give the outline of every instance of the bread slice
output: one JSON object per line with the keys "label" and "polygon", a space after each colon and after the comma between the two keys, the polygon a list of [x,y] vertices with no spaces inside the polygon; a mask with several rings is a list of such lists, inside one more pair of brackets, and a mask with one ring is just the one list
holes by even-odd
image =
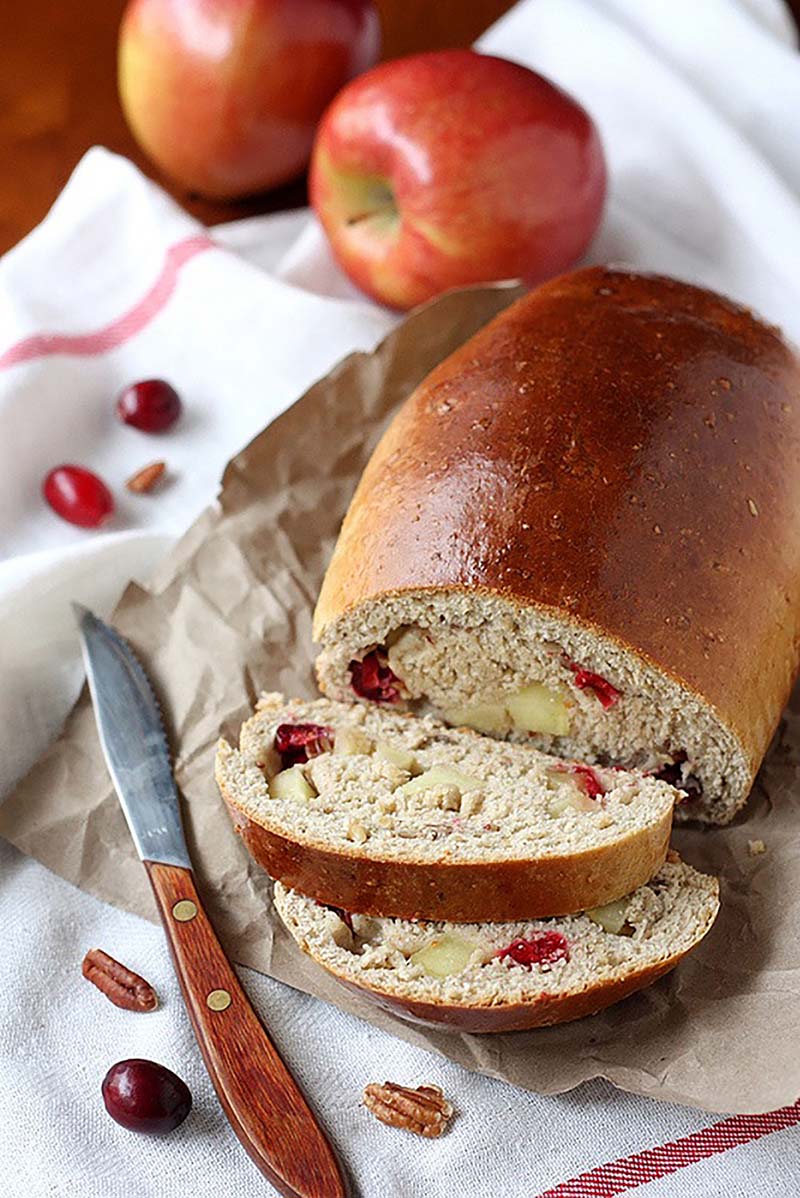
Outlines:
{"label": "bread slice", "polygon": [[330,698],[370,700],[424,710],[507,738],[527,738],[551,752],[592,762],[658,770],[688,793],[676,816],[724,824],[743,802],[781,715],[800,662],[800,360],[777,331],[722,296],[667,278],[595,266],[546,282],[505,310],[432,372],[402,407],[376,448],[354,495],[320,593],[314,620],[320,687]]}
{"label": "bread slice", "polygon": [[544,755],[528,746],[506,744],[468,729],[451,729],[434,719],[330,700],[288,701],[276,694],[262,697],[255,716],[243,725],[238,751],[221,741],[215,773],[223,796],[249,850],[272,877],[322,902],[381,916],[467,921],[530,918],[568,913],[616,900],[651,878],[666,856],[674,806],[681,794],[662,781],[628,772],[590,768]]}
{"label": "bread slice", "polygon": [[597,1011],[652,983],[670,970],[707,935],[719,907],[717,880],[693,870],[671,853],[671,860],[627,899],[604,910],[542,921],[505,923],[419,923],[336,912],[278,884],[274,895],[275,909],[300,947],[346,986],[364,993],[401,1016],[466,1032],[504,1032],[569,1021]]}

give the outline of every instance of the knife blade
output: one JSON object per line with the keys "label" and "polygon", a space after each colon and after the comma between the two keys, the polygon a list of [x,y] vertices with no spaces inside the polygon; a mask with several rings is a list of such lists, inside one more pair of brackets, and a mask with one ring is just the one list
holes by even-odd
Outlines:
{"label": "knife blade", "polygon": [[168,746],[159,706],[145,672],[128,646],[116,631],[79,604],[72,604],[78,623],[82,651],[102,749],[118,797],[140,858],[191,869],[191,864],[182,826],[179,801],[172,771]]}
{"label": "knife blade", "polygon": [[285,1198],[347,1198],[348,1190],[339,1163],[324,1132],[251,1005],[213,929],[197,889],[181,821],[180,804],[160,709],[147,675],[125,640],[86,608],[73,603],[103,755],[139,855],[151,881],[190,1019],[210,1076],[228,1120],[254,1163]]}

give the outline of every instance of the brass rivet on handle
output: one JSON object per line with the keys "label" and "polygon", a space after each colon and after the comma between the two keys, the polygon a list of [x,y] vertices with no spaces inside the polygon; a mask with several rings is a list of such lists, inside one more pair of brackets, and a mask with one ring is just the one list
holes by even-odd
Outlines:
{"label": "brass rivet on handle", "polygon": [[214,1011],[222,1011],[228,1008],[232,1001],[230,993],[224,989],[218,989],[210,992],[206,999],[207,1006]]}
{"label": "brass rivet on handle", "polygon": [[186,922],[192,920],[197,914],[197,905],[191,900],[180,900],[173,905],[172,914],[175,919],[180,922]]}

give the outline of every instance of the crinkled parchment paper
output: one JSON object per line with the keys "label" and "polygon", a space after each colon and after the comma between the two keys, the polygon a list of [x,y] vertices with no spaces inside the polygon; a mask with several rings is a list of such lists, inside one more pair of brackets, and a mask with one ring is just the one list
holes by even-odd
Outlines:
{"label": "crinkled parchment paper", "polygon": [[[176,755],[176,775],[184,798],[187,833],[203,892],[232,958],[355,1013],[403,1038],[445,1054],[465,1066],[543,1093],[558,1093],[599,1074],[627,1090],[719,1111],[759,1111],[795,1101],[800,1090],[800,697],[787,715],[745,813],[734,826],[720,830],[679,830],[676,845],[690,862],[722,876],[723,910],[709,938],[668,978],[610,1010],[576,1023],[532,1032],[482,1037],[430,1031],[403,1022],[344,991],[296,949],[271,912],[269,881],[235,837],[213,782],[212,757],[220,730],[233,736],[262,688],[313,696],[311,610],[346,504],[382,427],[421,377],[516,296],[516,291],[500,286],[451,294],[413,315],[371,354],[350,356],[229,463],[218,502],[196,522],[147,588],[129,585],[113,619],[148,668],[159,691]],[[61,736],[0,810],[0,833],[60,875],[104,900],[153,919],[156,909],[102,761],[89,702],[84,692]],[[767,852],[751,856],[747,842],[762,840]]]}

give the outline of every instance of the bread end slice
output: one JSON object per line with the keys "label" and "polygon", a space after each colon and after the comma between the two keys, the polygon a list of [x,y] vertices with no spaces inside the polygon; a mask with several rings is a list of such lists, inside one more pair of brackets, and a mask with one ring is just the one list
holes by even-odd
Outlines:
{"label": "bread end slice", "polygon": [[[602,912],[584,913],[564,918],[510,923],[453,924],[379,919],[335,911],[277,883],[274,900],[278,913],[299,947],[343,984],[401,1017],[461,1032],[486,1033],[529,1029],[573,1020],[597,1012],[646,987],[674,968],[707,935],[720,907],[718,882],[673,857],[651,880],[628,897],[624,922],[617,933],[601,926]],[[435,946],[444,946],[444,961],[437,970]],[[525,964],[526,956],[541,959]]]}

